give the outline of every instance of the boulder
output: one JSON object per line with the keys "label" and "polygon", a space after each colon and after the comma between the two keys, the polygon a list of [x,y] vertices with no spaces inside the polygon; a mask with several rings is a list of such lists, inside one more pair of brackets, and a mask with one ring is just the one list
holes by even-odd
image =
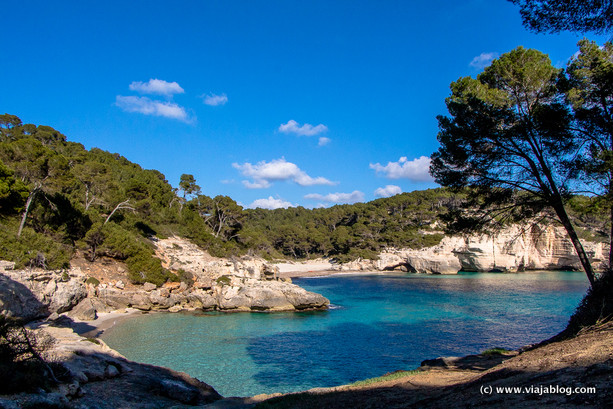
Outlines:
{"label": "boulder", "polygon": [[225,310],[241,310],[245,311],[249,310],[262,311],[284,311],[327,308],[329,301],[324,297],[318,294],[306,291],[300,287],[289,283],[274,281],[247,280],[244,286],[240,287],[236,286],[223,286],[218,295],[218,304],[220,309]]}
{"label": "boulder", "polygon": [[41,302],[39,298],[24,284],[4,274],[0,273],[0,314],[14,318],[18,318],[29,321],[48,316],[49,312],[48,306]]}
{"label": "boulder", "polygon": [[83,279],[76,278],[76,279],[71,278],[67,281],[56,281],[56,289],[51,298],[49,306],[50,311],[60,313],[65,312],[71,309],[87,296],[87,289]]}
{"label": "boulder", "polygon": [[54,313],[59,314],[71,309],[87,296],[87,291],[84,275],[77,269],[69,272],[63,271],[48,271],[35,269],[37,270],[26,270],[4,271],[0,274],[0,309],[10,316],[19,317],[29,320],[44,317]]}
{"label": "boulder", "polygon": [[162,395],[185,404],[195,404],[199,397],[199,390],[196,388],[179,381],[172,379],[165,379],[159,382],[159,393]]}
{"label": "boulder", "polygon": [[81,301],[78,305],[69,312],[69,316],[73,317],[80,320],[87,321],[94,321],[97,317],[97,312],[90,298],[86,298]]}
{"label": "boulder", "polygon": [[158,287],[154,284],[149,282],[147,282],[143,284],[143,290],[147,292],[149,292],[154,290]]}

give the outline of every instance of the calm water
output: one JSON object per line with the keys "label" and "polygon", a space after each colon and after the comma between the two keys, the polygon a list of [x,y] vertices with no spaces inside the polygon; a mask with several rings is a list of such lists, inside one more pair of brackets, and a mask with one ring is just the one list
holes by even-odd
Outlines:
{"label": "calm water", "polygon": [[515,348],[545,339],[561,331],[587,289],[587,280],[584,273],[558,272],[513,274],[473,273],[450,276],[401,275],[341,276],[293,280],[298,285],[329,297],[333,305],[329,312],[265,313],[152,314],[129,319],[106,332],[103,338],[111,347],[133,360],[164,366],[190,374],[212,385],[224,396],[245,396],[263,393],[297,391],[319,386],[332,386],[381,375],[399,369],[412,369],[428,358],[476,353],[492,347]]}

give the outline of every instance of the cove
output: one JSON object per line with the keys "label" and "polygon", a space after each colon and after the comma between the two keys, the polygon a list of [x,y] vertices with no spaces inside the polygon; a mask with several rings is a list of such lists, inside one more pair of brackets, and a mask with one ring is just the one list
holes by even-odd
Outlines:
{"label": "cove", "polygon": [[349,275],[293,280],[300,286],[328,297],[332,302],[331,310],[293,313],[163,313],[138,316],[120,323],[103,334],[102,340],[131,360],[163,366],[188,373],[211,385],[224,396],[249,396],[262,393],[287,392],[344,384],[402,369],[414,369],[422,360],[442,356],[457,356],[478,353],[493,346],[513,349],[549,338],[562,330],[588,287],[585,274],[578,272],[532,272],[516,274],[488,273],[468,273],[446,276],[406,275]]}

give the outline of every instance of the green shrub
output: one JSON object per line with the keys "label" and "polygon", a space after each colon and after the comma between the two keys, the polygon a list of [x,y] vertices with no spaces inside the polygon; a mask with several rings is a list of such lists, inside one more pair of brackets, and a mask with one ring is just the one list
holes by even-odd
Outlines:
{"label": "green shrub", "polygon": [[141,253],[128,258],[126,262],[128,269],[128,278],[135,284],[143,284],[147,282],[160,286],[174,276],[167,270],[162,267],[160,260],[156,258],[150,253]]}
{"label": "green shrub", "polygon": [[608,272],[604,273],[595,283],[593,287],[589,288],[586,294],[570,319],[567,327],[559,336],[564,338],[573,336],[579,332],[582,328],[609,321],[613,316],[613,299],[611,295],[613,292],[613,272]]}
{"label": "green shrub", "polygon": [[408,371],[401,370],[386,374],[382,376],[368,379],[355,382],[348,386],[356,386],[354,387],[364,386],[372,384],[401,378],[409,376],[414,375],[420,371],[414,370]]}
{"label": "green shrub", "polygon": [[100,282],[97,278],[93,277],[88,277],[87,281],[86,279],[86,284],[91,284],[95,286],[96,288],[100,283]]}
{"label": "green shrub", "polygon": [[121,260],[125,260],[129,258],[148,251],[149,247],[142,240],[138,235],[133,233],[114,223],[108,223],[102,227],[101,232],[104,238],[102,243],[98,248],[97,253]]}
{"label": "green shrub", "polygon": [[48,269],[56,269],[69,268],[73,251],[72,247],[61,243],[50,236],[35,232],[32,228],[25,227],[20,238],[16,238],[17,224],[7,223],[0,227],[0,259],[12,261],[16,262],[16,268],[37,267]]}
{"label": "green shrub", "polygon": [[491,356],[502,355],[508,354],[509,352],[513,352],[504,348],[491,348],[482,352],[481,355]]}
{"label": "green shrub", "polygon": [[193,274],[182,269],[179,269],[177,273],[178,279],[181,282],[185,282],[188,286],[192,286],[195,280]]}
{"label": "green shrub", "polygon": [[226,285],[230,285],[231,281],[231,279],[230,277],[226,275],[221,275],[223,276],[218,277],[216,281],[217,283],[218,284],[222,286]]}

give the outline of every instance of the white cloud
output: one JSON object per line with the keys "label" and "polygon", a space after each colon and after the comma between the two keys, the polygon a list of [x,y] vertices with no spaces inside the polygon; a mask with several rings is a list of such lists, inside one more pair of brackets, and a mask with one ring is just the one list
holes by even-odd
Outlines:
{"label": "white cloud", "polygon": [[486,53],[485,52],[473,58],[473,60],[468,64],[472,67],[478,69],[482,69],[488,66],[493,60],[499,56],[499,54],[495,52],[492,52]]}
{"label": "white cloud", "polygon": [[385,187],[381,187],[376,189],[374,193],[376,197],[390,197],[401,193],[402,189],[398,186],[394,185],[386,185]]}
{"label": "white cloud", "polygon": [[225,93],[220,95],[213,94],[207,95],[203,95],[203,98],[204,104],[211,106],[217,106],[224,105],[228,102],[228,98],[226,94]]}
{"label": "white cloud", "polygon": [[147,115],[159,116],[179,120],[185,122],[190,122],[185,108],[171,102],[163,102],[152,100],[146,97],[126,96],[117,95],[115,104],[125,112],[135,112]]}
{"label": "white cloud", "polygon": [[262,180],[255,182],[250,182],[246,180],[243,180],[242,183],[246,188],[253,189],[262,189],[271,187],[271,184],[266,180]]}
{"label": "white cloud", "polygon": [[254,189],[259,188],[267,188],[271,186],[271,182],[278,181],[292,181],[301,186],[326,185],[333,185],[338,184],[323,177],[312,177],[302,170],[296,165],[281,158],[269,162],[261,161],[254,165],[248,162],[243,164],[233,163],[233,167],[238,170],[245,176],[253,178],[253,182],[247,181],[243,181],[244,186]]}
{"label": "white cloud", "polygon": [[274,199],[271,195],[266,199],[257,199],[247,207],[252,208],[260,208],[272,210],[275,209],[292,207],[296,207],[296,205],[278,198]]}
{"label": "white cloud", "polygon": [[305,124],[301,126],[294,120],[290,120],[285,124],[281,124],[278,129],[281,133],[293,133],[302,136],[313,136],[327,131],[328,129],[325,125],[321,124],[314,126],[310,124]]}
{"label": "white cloud", "polygon": [[145,83],[138,81],[132,82],[129,86],[130,90],[138,92],[142,94],[154,94],[161,95],[170,96],[174,94],[181,94],[185,92],[183,88],[179,86],[178,82],[168,82],[163,80],[155,79],[151,79]]}
{"label": "white cloud", "polygon": [[398,162],[388,162],[388,164],[384,166],[378,163],[374,164],[370,163],[370,168],[375,170],[378,173],[383,173],[386,178],[393,179],[408,179],[415,182],[430,182],[434,180],[429,173],[430,158],[422,155],[421,157],[408,162],[407,157],[401,157]]}
{"label": "white cloud", "polygon": [[304,198],[314,200],[326,202],[331,203],[348,203],[350,204],[364,201],[364,193],[356,190],[350,193],[331,193],[326,195],[316,194],[308,194],[304,196]]}
{"label": "white cloud", "polygon": [[320,137],[318,142],[318,146],[324,146],[330,143],[331,141],[331,139],[326,137]]}

